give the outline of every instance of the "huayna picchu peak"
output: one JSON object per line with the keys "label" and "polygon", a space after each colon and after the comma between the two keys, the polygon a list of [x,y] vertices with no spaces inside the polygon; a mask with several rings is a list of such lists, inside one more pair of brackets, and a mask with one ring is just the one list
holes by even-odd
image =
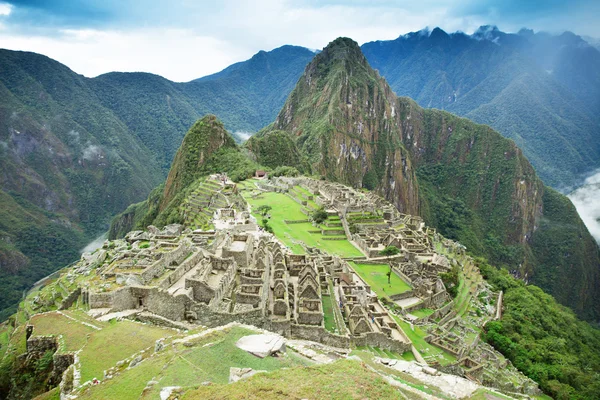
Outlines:
{"label": "huayna picchu peak", "polygon": [[[15,49],[43,44],[67,66],[41,54],[0,49],[0,399],[74,400],[79,399],[475,399],[596,400],[600,391],[600,213],[595,200],[600,190],[600,53],[597,39],[567,31],[556,34],[525,28],[513,34],[495,26],[522,5],[486,10],[490,5],[437,7],[436,2],[403,10],[395,4],[279,4],[217,7],[172,2],[164,14],[156,4],[132,4],[117,12],[114,4],[44,5],[8,0],[0,4],[0,36]],[[553,29],[579,25],[582,33],[600,32],[582,17],[564,13]],[[413,32],[389,29],[416,21],[426,9],[432,27]],[[343,35],[323,46],[325,33],[333,31],[373,41],[362,44]],[[536,5],[536,11],[547,19],[559,6]],[[292,33],[310,48],[283,44]],[[185,7],[185,18],[166,24],[155,18],[177,17]],[[12,30],[35,16],[36,22],[18,32]],[[127,71],[110,72],[116,58]],[[299,21],[312,32],[293,33]],[[71,46],[77,46],[78,64],[72,61]],[[531,15],[535,28],[548,23]],[[136,24],[129,23],[124,10],[136,16]],[[481,21],[482,15],[497,15],[496,21]],[[48,31],[61,32],[44,42]],[[268,30],[269,41],[255,33]],[[394,40],[376,40],[379,32]]]}

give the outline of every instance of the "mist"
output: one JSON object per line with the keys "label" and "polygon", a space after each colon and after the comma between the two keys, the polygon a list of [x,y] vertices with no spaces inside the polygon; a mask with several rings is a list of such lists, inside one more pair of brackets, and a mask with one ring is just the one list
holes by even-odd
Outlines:
{"label": "mist", "polygon": [[575,206],[581,218],[596,241],[600,244],[600,170],[597,170],[596,173],[587,178],[582,186],[570,193],[568,196]]}

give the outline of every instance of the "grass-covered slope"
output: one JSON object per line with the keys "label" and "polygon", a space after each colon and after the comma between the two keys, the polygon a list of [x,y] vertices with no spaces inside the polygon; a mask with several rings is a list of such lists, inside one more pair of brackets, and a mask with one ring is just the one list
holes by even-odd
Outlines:
{"label": "grass-covered slope", "polygon": [[384,399],[402,398],[398,390],[391,386],[380,376],[361,363],[353,360],[345,360],[330,364],[322,365],[306,368],[296,368],[276,371],[270,374],[258,374],[246,380],[228,385],[213,385],[201,387],[184,395],[183,399],[189,400],[200,399],[228,399],[233,398],[256,399],[324,398],[355,399],[373,398]]}
{"label": "grass-covered slope", "polygon": [[236,149],[235,142],[225,129],[222,123],[213,115],[207,115],[193,124],[186,134],[180,147],[176,154],[172,164],[166,181],[161,209],[163,209],[176,195],[179,192],[195,180],[202,171],[202,166],[219,150],[223,150]]}
{"label": "grass-covered slope", "polygon": [[288,166],[297,168],[301,172],[310,173],[310,166],[306,161],[298,149],[291,135],[287,132],[276,130],[258,133],[259,134],[253,136],[245,142],[244,146],[258,163],[267,167],[274,168],[281,166]]}
{"label": "grass-covered slope", "polygon": [[129,231],[135,229],[143,229],[152,224],[163,226],[170,223],[182,223],[184,218],[182,207],[186,198],[190,196],[207,175],[215,173],[226,173],[230,179],[236,181],[250,178],[260,166],[246,155],[225,129],[222,122],[213,115],[207,115],[195,122],[187,132],[180,147],[175,156],[165,183],[154,189],[145,201],[131,205],[123,212],[113,219],[109,233],[111,239],[124,236]]}

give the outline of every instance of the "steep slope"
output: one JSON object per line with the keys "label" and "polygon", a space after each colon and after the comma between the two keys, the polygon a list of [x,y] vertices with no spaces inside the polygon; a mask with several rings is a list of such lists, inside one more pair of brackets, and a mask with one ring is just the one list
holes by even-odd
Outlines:
{"label": "steep slope", "polygon": [[194,188],[193,184],[199,179],[213,173],[227,173],[230,178],[236,180],[242,180],[252,176],[260,166],[246,156],[236,144],[231,135],[224,128],[224,124],[213,115],[207,115],[193,124],[186,134],[181,145],[176,154],[165,183],[153,190],[145,201],[132,205],[113,219],[109,232],[109,239],[121,237],[133,229],[144,229],[151,224],[162,226],[171,223],[181,223],[184,217],[181,205]]}
{"label": "steep slope", "polygon": [[404,35],[392,41],[380,41],[363,44],[362,49],[372,66],[384,76],[398,95],[411,97],[424,107],[443,109],[491,126],[507,137],[513,139],[523,150],[544,182],[555,187],[572,186],[586,173],[600,166],[600,141],[595,133],[599,130],[600,98],[600,52],[572,33],[556,36],[524,30],[518,34],[506,34],[494,27],[484,26],[470,36],[460,32],[449,34],[437,28],[430,32],[425,30]]}
{"label": "steep slope", "polygon": [[270,129],[287,131],[295,138],[298,148],[307,156],[313,171],[329,179],[339,181],[355,187],[364,187],[375,189],[393,202],[401,211],[414,214],[419,213],[419,200],[415,172],[408,154],[400,140],[398,127],[388,121],[396,116],[393,102],[395,97],[385,82],[370,68],[359,47],[352,40],[340,38],[330,44],[310,63]]}
{"label": "steep slope", "polygon": [[163,197],[160,208],[164,209],[169,202],[182,190],[194,181],[202,171],[201,167],[210,159],[213,154],[220,150],[237,149],[233,139],[224,128],[223,124],[213,115],[208,115],[196,122],[187,133],[174,159],[166,181]]}
{"label": "steep slope", "polygon": [[[598,248],[567,198],[545,187],[519,148],[492,129],[442,111],[422,108],[408,98],[397,98],[383,79],[369,66],[356,43],[349,39],[340,38],[329,44],[308,66],[274,123],[261,136],[271,129],[287,131],[294,137],[298,148],[309,160],[314,171],[327,177],[359,188],[371,185],[401,210],[422,215],[428,223],[436,227],[446,236],[460,241],[473,253],[486,256],[495,264],[509,267],[522,277],[536,282],[585,318],[597,318],[600,313],[598,286],[600,282],[600,260]],[[569,244],[568,252],[554,240],[557,228],[561,239]],[[554,281],[547,279],[549,270]]]}
{"label": "steep slope", "polygon": [[3,290],[0,294],[0,308],[15,306],[22,290],[60,266],[74,259],[85,242],[104,230],[109,218],[132,202],[141,200],[145,194],[158,183],[159,171],[152,162],[142,163],[152,157],[146,147],[128,133],[127,129],[110,110],[104,108],[86,84],[86,80],[55,61],[41,55],[1,50],[0,55],[0,186],[4,213],[0,216],[3,244],[1,249]]}
{"label": "steep slope", "polygon": [[244,147],[248,150],[250,154],[258,163],[267,167],[274,168],[278,166],[289,166],[297,168],[300,172],[310,173],[310,166],[300,152],[295,144],[293,137],[287,132],[278,130],[274,130],[252,136],[244,143]]}

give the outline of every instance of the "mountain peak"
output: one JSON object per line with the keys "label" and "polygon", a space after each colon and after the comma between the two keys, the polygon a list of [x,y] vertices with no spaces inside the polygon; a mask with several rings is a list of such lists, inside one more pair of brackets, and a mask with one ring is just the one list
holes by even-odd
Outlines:
{"label": "mountain peak", "polygon": [[212,154],[222,148],[236,148],[235,141],[225,129],[222,122],[214,115],[208,114],[194,123],[185,136],[181,145],[176,154],[166,181],[163,200],[161,204],[161,210],[174,198],[177,193],[194,181],[197,177],[199,171]]}
{"label": "mountain peak", "polygon": [[429,37],[433,40],[441,40],[448,39],[450,36],[445,31],[438,27],[437,27],[435,28],[434,28]]}
{"label": "mountain peak", "polygon": [[322,52],[318,54],[313,62],[326,62],[324,63],[334,62],[337,60],[351,59],[356,58],[364,60],[364,57],[358,43],[349,38],[343,37],[339,37],[327,45]]}

